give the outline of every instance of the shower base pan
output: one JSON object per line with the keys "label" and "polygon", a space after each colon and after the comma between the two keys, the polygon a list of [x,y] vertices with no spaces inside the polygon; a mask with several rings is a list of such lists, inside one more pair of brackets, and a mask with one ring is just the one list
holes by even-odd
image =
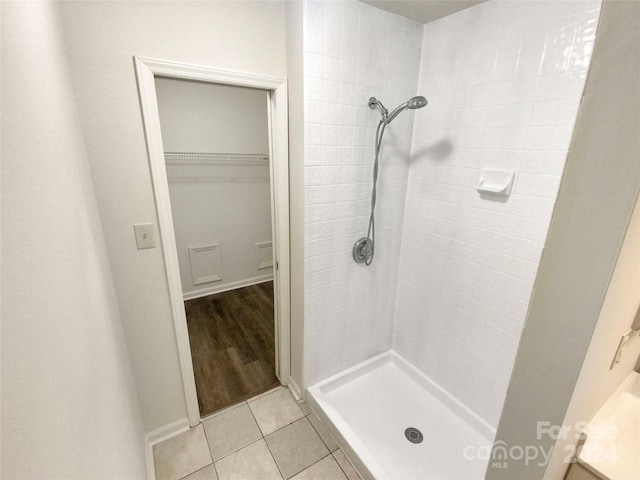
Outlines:
{"label": "shower base pan", "polygon": [[418,480],[428,479],[447,480],[479,480],[484,479],[490,448],[496,432],[491,427],[393,351],[388,351],[359,364],[309,388],[308,403],[329,429],[352,462],[364,477],[379,480],[387,479]]}

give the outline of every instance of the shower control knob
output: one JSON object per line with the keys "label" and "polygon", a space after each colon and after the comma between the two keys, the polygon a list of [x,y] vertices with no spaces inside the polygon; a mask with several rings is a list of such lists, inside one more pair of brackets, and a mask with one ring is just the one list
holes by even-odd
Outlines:
{"label": "shower control knob", "polygon": [[354,245],[352,253],[353,258],[355,262],[360,263],[364,263],[369,264],[370,260],[373,256],[373,245],[371,239],[364,237],[357,241]]}

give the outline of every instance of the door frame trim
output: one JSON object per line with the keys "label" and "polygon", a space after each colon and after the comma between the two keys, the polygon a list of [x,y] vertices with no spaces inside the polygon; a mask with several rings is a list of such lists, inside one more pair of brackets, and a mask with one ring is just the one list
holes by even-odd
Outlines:
{"label": "door frame trim", "polygon": [[275,301],[276,373],[283,385],[288,385],[290,378],[290,294],[289,233],[289,173],[287,83],[285,79],[231,71],[159,59],[135,56],[134,60],[157,216],[159,233],[171,306],[188,419],[191,426],[197,425],[201,418],[199,411],[180,275],[163,148],[155,84],[155,77],[165,77],[268,90],[269,147],[270,153],[272,196],[272,216],[274,247],[274,279],[277,295]]}

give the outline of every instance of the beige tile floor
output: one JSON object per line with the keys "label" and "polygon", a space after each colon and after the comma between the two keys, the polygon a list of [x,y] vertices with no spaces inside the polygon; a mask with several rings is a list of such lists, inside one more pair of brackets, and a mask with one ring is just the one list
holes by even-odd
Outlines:
{"label": "beige tile floor", "polygon": [[280,387],[223,410],[209,417],[202,423],[186,432],[154,446],[154,460],[157,480],[329,480],[361,480],[359,475],[318,418],[305,404],[296,402],[287,389]]}

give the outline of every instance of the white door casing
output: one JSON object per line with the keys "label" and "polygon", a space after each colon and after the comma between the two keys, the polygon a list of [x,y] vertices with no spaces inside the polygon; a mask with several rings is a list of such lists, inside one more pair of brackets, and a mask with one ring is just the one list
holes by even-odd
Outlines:
{"label": "white door casing", "polygon": [[267,107],[268,111],[271,187],[273,254],[275,298],[276,373],[282,384],[288,385],[290,374],[290,300],[289,235],[289,188],[287,84],[285,79],[228,71],[202,66],[136,56],[134,59],[158,221],[158,226],[169,292],[186,405],[190,426],[200,423],[200,417],[183,298],[165,162],[155,86],[156,76],[262,89],[268,91]]}

